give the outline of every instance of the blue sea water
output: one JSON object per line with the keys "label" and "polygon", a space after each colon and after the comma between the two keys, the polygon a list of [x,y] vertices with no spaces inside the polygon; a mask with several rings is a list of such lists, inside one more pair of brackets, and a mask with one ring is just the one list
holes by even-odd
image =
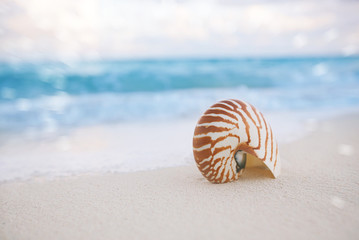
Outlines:
{"label": "blue sea water", "polygon": [[146,121],[169,120],[196,116],[214,102],[226,98],[237,98],[251,103],[263,111],[314,110],[337,109],[359,105],[359,57],[328,57],[322,58],[208,59],[180,59],[72,62],[12,63],[0,63],[0,131],[21,131],[29,129],[44,129],[50,131],[58,128],[126,121]]}

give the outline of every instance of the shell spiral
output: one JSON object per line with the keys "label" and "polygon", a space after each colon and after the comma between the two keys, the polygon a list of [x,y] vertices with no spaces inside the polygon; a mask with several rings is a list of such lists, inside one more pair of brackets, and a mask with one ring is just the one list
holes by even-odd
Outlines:
{"label": "shell spiral", "polygon": [[237,100],[223,100],[211,106],[200,118],[196,126],[193,139],[193,150],[194,156],[197,166],[204,177],[209,181],[213,183],[223,183],[237,180],[243,171],[238,169],[238,165],[235,159],[235,155],[238,151],[242,151],[255,157],[262,161],[269,169],[275,178],[280,174],[280,163],[277,143],[274,137],[270,126],[259,111],[251,105],[245,102]]}

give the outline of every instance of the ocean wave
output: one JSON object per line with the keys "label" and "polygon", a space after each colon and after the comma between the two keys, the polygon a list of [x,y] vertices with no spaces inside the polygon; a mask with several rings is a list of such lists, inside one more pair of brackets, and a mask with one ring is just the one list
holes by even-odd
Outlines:
{"label": "ocean wave", "polygon": [[359,105],[359,88],[339,89],[335,88],[290,90],[286,89],[253,89],[245,87],[238,87],[229,89],[198,89],[143,93],[105,93],[74,96],[61,92],[54,96],[46,96],[33,99],[19,99],[15,101],[0,104],[0,131],[21,131],[25,129],[42,129],[46,131],[52,131],[62,127],[69,127],[117,122],[171,120],[181,118],[188,118],[199,115],[202,111],[215,102],[224,99],[231,98],[240,99],[251,103],[261,110],[267,112],[275,111],[298,110],[333,109]]}
{"label": "ocean wave", "polygon": [[352,58],[309,58],[287,59],[227,59],[177,60],[109,61],[66,63],[57,62],[49,63],[42,63],[0,64],[0,101],[9,101],[20,98],[37,98],[41,96],[55,96],[59,90],[71,95],[78,95],[108,93],[146,92],[157,92],[183,89],[228,88],[243,86],[250,88],[300,88],[317,87],[358,85],[359,79],[359,58]]}
{"label": "ocean wave", "polygon": [[42,130],[50,132],[62,127],[69,127],[116,122],[169,120],[196,116],[213,103],[221,99],[235,98],[250,102],[263,111],[333,109],[359,105],[359,58],[302,58],[300,59],[220,59],[186,60],[108,61],[67,64],[63,63],[21,64],[16,65],[0,64],[0,131],[22,131],[28,129]]}

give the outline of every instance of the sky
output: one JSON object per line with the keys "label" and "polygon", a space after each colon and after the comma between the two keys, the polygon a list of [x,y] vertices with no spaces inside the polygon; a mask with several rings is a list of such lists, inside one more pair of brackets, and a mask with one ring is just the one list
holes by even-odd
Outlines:
{"label": "sky", "polygon": [[52,0],[0,0],[0,59],[5,61],[58,60],[74,59],[79,60],[180,57],[231,57],[304,56],[324,56],[329,55],[350,56],[359,54],[359,1],[351,0],[300,0],[285,1],[245,0],[240,1],[228,0],[189,0],[167,1],[161,0]]}

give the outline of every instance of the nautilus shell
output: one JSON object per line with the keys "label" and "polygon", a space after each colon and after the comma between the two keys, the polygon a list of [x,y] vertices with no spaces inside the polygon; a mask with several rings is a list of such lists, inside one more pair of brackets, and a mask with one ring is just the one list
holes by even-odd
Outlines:
{"label": "nautilus shell", "polygon": [[207,180],[213,183],[223,183],[237,180],[242,173],[246,165],[251,161],[257,161],[268,168],[274,177],[278,176],[280,172],[280,162],[277,143],[274,137],[270,126],[259,111],[251,105],[245,102],[237,100],[223,100],[211,106],[200,118],[196,126],[193,139],[193,151],[195,160],[200,171]]}

